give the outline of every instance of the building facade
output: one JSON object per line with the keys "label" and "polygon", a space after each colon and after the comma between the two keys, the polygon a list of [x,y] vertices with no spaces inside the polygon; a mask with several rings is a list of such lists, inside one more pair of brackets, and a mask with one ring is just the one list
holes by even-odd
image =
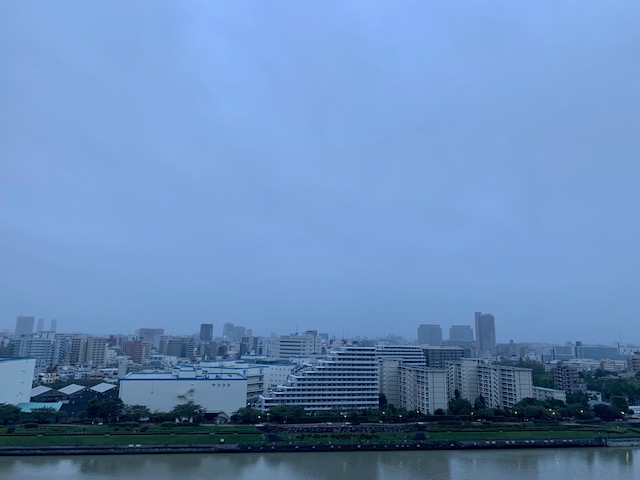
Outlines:
{"label": "building facade", "polygon": [[553,370],[554,376],[554,388],[569,393],[586,390],[586,383],[580,375],[580,371],[577,367],[560,362],[559,362]]}
{"label": "building facade", "polygon": [[489,354],[493,354],[496,344],[495,321],[494,316],[490,314],[484,314],[480,312],[475,312],[475,319],[476,343],[476,355],[481,356]]}
{"label": "building facade", "polygon": [[459,342],[468,343],[473,342],[473,330],[470,326],[466,325],[452,325],[449,329],[449,342]]}
{"label": "building facade", "polygon": [[448,371],[444,369],[431,368],[423,366],[401,365],[399,369],[400,371],[400,399],[399,406],[409,411],[415,411],[427,414],[433,414],[437,409],[447,410],[449,397],[448,392]]}
{"label": "building facade", "polygon": [[2,388],[0,388],[0,403],[6,403],[14,405],[21,403],[29,402],[30,400],[35,368],[36,359],[28,358],[0,358],[0,379],[2,379]]}
{"label": "building facade", "polygon": [[460,359],[466,356],[469,356],[469,352],[463,347],[453,346],[423,346],[422,351],[426,361],[425,365],[434,368],[445,368],[449,362],[452,362]]}
{"label": "building facade", "polygon": [[303,334],[286,335],[277,337],[273,345],[273,348],[271,353],[273,357],[279,360],[287,360],[292,357],[296,357],[317,356],[321,354],[322,350],[322,338],[314,331],[308,331]]}
{"label": "building facade", "polygon": [[442,344],[442,329],[440,325],[432,324],[420,324],[418,328],[417,336],[419,345],[433,345],[437,346]]}
{"label": "building facade", "polygon": [[120,380],[120,397],[126,405],[145,405],[152,411],[171,411],[176,405],[191,402],[204,407],[206,412],[212,414],[222,414],[229,418],[234,412],[246,405],[247,379],[236,373],[206,373],[196,368],[180,368],[171,373],[130,373]]}
{"label": "building facade", "polygon": [[326,359],[320,359],[316,364],[302,364],[289,375],[287,383],[267,392],[260,396],[257,405],[263,412],[277,405],[299,405],[309,412],[336,409],[351,410],[377,408],[379,404],[379,396],[380,390],[378,364],[375,348],[367,347],[345,346],[331,352]]}
{"label": "building facade", "polygon": [[15,336],[18,337],[25,335],[31,335],[33,334],[35,318],[34,316],[27,316],[21,315],[17,317],[15,327]]}
{"label": "building facade", "polygon": [[213,329],[214,325],[212,324],[201,324],[200,327],[200,333],[199,338],[201,342],[211,342],[213,339]]}

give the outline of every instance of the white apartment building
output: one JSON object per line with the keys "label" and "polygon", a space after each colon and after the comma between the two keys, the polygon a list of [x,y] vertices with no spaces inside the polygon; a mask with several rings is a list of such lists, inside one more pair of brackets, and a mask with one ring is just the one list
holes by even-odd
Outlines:
{"label": "white apartment building", "polygon": [[401,405],[400,368],[402,364],[402,360],[398,358],[383,358],[378,360],[379,370],[380,393],[384,395],[388,404],[398,407]]}
{"label": "white apartment building", "polygon": [[483,396],[489,408],[511,408],[522,399],[534,397],[532,382],[531,370],[522,368],[487,364],[481,359],[462,359],[455,362],[450,362],[448,370],[448,380],[449,398],[453,398],[457,389],[461,396],[472,402],[479,396]]}
{"label": "white apartment building", "polygon": [[94,337],[90,337],[87,342],[86,357],[85,363],[94,366],[105,366],[107,358],[108,341],[106,338]]}
{"label": "white apartment building", "polygon": [[550,389],[552,388],[537,387],[533,386],[533,397],[537,400],[546,400],[550,399],[559,400],[565,402],[567,397],[566,392],[562,390]]}
{"label": "white apartment building", "polygon": [[426,365],[426,358],[421,347],[416,345],[382,345],[382,344],[375,347],[377,359],[392,358],[396,358],[401,359],[403,364],[408,365]]}
{"label": "white apartment building", "polygon": [[[522,399],[534,397],[533,391],[531,370],[522,368],[496,365],[480,365],[478,368],[479,393],[484,397],[489,408],[511,408]],[[469,400],[473,402],[474,398]]]}
{"label": "white apartment building", "polygon": [[315,331],[308,331],[304,334],[297,334],[281,336],[276,338],[272,346],[271,356],[279,360],[289,360],[290,357],[304,356],[319,356],[322,352],[322,340]]}
{"label": "white apartment building", "polygon": [[448,371],[444,369],[432,368],[423,366],[405,365],[401,365],[399,369],[400,373],[400,400],[398,406],[408,410],[412,410],[432,414],[439,409],[447,410],[449,397],[448,392]]}
{"label": "white apartment building", "polygon": [[478,366],[485,363],[483,360],[475,358],[465,358],[454,362],[450,362],[447,367],[448,373],[448,382],[449,398],[453,398],[457,390],[462,398],[469,399],[472,403],[479,396],[478,383]]}
{"label": "white apartment building", "polygon": [[396,406],[400,406],[400,365],[411,365],[424,366],[426,359],[421,347],[414,345],[377,345],[375,348],[379,365],[380,393],[384,394],[388,403]]}
{"label": "white apartment building", "polygon": [[265,411],[277,405],[299,405],[304,407],[307,412],[337,408],[347,410],[377,408],[379,404],[379,368],[375,347],[346,346],[330,352],[326,359],[319,359],[316,364],[302,364],[291,372],[286,383],[261,395],[257,403],[257,407]]}
{"label": "white apartment building", "polygon": [[18,344],[18,356],[23,357],[34,358],[36,361],[36,368],[41,370],[45,369],[53,364],[55,347],[53,338],[37,336],[26,336],[17,340]]}

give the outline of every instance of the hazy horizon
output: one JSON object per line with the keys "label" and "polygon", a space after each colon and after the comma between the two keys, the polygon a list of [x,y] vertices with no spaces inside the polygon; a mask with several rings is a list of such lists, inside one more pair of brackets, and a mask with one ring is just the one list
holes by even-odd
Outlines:
{"label": "hazy horizon", "polygon": [[132,333],[139,327],[161,327],[170,332],[197,331],[199,324],[233,322],[265,334],[307,330],[373,337],[394,333],[414,339],[418,323],[441,323],[445,339],[450,324],[472,324],[475,310],[495,315],[497,340],[640,344],[640,335],[634,331],[640,274],[639,228],[633,205],[640,205],[640,35],[638,2],[545,2],[530,4],[507,2],[397,2],[379,5],[368,2],[74,2],[54,3],[6,2],[0,4],[0,265],[0,329],[13,330],[18,314],[58,320],[58,331]]}

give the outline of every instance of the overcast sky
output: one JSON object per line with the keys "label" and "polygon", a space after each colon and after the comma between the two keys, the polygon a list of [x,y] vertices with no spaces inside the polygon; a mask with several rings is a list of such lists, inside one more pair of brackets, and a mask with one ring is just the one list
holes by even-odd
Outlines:
{"label": "overcast sky", "polygon": [[631,1],[417,1],[343,2],[208,2],[51,2],[5,1],[0,3],[0,329],[13,330],[17,314],[57,319],[59,331],[129,333],[140,327],[163,327],[170,333],[193,333],[201,323],[214,323],[217,335],[226,321],[251,327],[257,335],[311,329],[337,334],[372,336],[394,333],[414,338],[419,323],[440,323],[446,332],[451,324],[472,324],[475,310],[495,314],[498,340],[639,342],[640,256],[640,2]]}

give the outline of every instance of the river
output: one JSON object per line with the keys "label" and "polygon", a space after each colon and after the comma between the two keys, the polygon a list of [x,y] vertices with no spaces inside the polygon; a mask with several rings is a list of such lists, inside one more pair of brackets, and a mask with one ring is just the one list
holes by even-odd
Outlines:
{"label": "river", "polygon": [[296,480],[300,479],[321,480],[483,480],[533,480],[574,479],[585,480],[611,478],[640,479],[640,460],[634,463],[634,456],[640,454],[640,450],[629,448],[578,448],[574,449],[549,449],[395,452],[359,452],[228,454],[120,455],[114,456],[0,457],[0,479],[76,480],[80,479],[103,480],[200,480],[204,479],[229,480]]}

